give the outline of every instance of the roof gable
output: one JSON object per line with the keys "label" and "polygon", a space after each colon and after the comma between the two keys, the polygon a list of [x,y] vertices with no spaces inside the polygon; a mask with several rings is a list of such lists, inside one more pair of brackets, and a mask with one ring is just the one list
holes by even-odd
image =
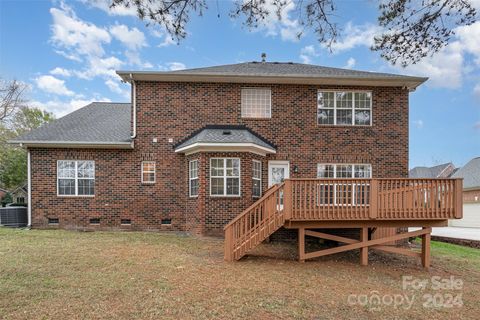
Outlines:
{"label": "roof gable", "polygon": [[465,189],[476,188],[480,188],[480,156],[471,160],[464,166],[457,170],[452,176],[452,178],[463,178],[463,188]]}

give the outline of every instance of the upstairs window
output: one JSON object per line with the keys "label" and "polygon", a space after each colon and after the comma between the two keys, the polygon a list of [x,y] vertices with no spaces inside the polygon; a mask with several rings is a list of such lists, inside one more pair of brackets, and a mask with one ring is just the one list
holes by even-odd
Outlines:
{"label": "upstairs window", "polygon": [[242,88],[241,93],[241,114],[242,118],[271,118],[271,88]]}
{"label": "upstairs window", "polygon": [[94,196],[95,174],[95,166],[94,161],[84,161],[62,160],[57,161],[57,194],[63,196]]}
{"label": "upstairs window", "polygon": [[143,161],[142,163],[141,182],[147,184],[151,184],[155,183],[156,179],[155,170],[156,163],[152,161]]}
{"label": "upstairs window", "polygon": [[363,92],[337,91],[318,91],[317,100],[317,123],[320,125],[371,125],[372,93],[367,91]]}
{"label": "upstairs window", "polygon": [[240,158],[211,158],[210,161],[210,192],[211,196],[240,196]]}
{"label": "upstairs window", "polygon": [[198,195],[199,188],[198,169],[198,160],[193,160],[189,162],[189,196],[192,197],[197,197]]}
{"label": "upstairs window", "polygon": [[262,169],[262,165],[261,161],[253,160],[252,167],[252,178],[253,182],[252,189],[252,196],[256,198],[261,197],[261,181]]}

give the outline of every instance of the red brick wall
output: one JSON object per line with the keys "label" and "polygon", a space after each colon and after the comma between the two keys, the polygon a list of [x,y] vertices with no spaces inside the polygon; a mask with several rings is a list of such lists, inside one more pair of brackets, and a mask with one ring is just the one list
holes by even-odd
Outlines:
{"label": "red brick wall", "polygon": [[478,190],[464,190],[463,193],[463,202],[470,203],[480,203],[480,189],[476,189]]}
{"label": "red brick wall", "polygon": [[[240,100],[242,84],[183,83],[139,82],[137,86],[137,136],[134,150],[100,150],[32,149],[32,183],[33,223],[35,227],[46,227],[47,217],[58,217],[62,228],[110,228],[183,230],[201,233],[218,233],[224,224],[252,203],[251,183],[242,183],[242,199],[214,199],[209,197],[208,174],[209,154],[186,156],[173,152],[173,145],[198,129],[208,124],[244,124],[278,146],[277,154],[267,156],[263,161],[263,186],[267,186],[267,160],[289,160],[291,166],[297,165],[299,173],[291,173],[291,177],[315,177],[317,163],[326,162],[340,163],[345,162],[372,163],[373,177],[406,177],[408,173],[408,90],[400,88],[350,87],[295,85],[270,85],[272,92],[272,118],[267,120],[241,119]],[[318,89],[364,89],[373,91],[373,123],[372,127],[346,126],[317,126],[316,121]],[[96,192],[94,198],[64,198],[56,196],[56,160],[81,158],[96,160]],[[188,161],[191,157],[200,159],[200,196],[194,199],[188,199]],[[142,185],[140,181],[140,164],[143,159],[157,161],[157,181],[155,185]],[[242,181],[251,181],[251,159],[257,155],[239,154],[242,159]],[[101,217],[101,227],[89,226],[88,219],[95,216]],[[132,218],[132,227],[120,226],[120,218]],[[166,218],[172,218],[172,226],[161,226],[160,221]],[[157,138],[159,142],[153,143],[152,138]]]}

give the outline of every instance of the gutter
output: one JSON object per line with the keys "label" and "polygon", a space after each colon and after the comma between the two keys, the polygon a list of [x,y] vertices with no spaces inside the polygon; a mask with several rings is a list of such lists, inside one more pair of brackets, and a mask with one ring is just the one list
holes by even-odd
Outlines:
{"label": "gutter", "polygon": [[132,85],[132,98],[131,96],[132,104],[132,108],[133,116],[132,114],[133,125],[131,138],[133,139],[136,138],[137,133],[136,126],[136,86],[135,82],[131,73],[130,72],[129,78],[130,76],[130,81]]}
{"label": "gutter", "polygon": [[76,141],[43,141],[39,140],[35,141],[21,140],[11,140],[6,143],[13,144],[18,144],[22,147],[28,147],[60,148],[93,148],[116,149],[133,149],[134,145],[134,142],[108,142]]}

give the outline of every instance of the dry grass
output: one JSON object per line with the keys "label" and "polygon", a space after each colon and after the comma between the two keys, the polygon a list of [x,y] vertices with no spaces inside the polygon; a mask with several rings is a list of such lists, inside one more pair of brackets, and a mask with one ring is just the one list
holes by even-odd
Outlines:
{"label": "dry grass", "polygon": [[[250,256],[237,263],[222,262],[222,241],[218,239],[185,237],[180,235],[151,233],[119,233],[101,232],[89,233],[33,230],[29,231],[0,229],[0,319],[235,319],[347,319],[478,319],[480,308],[480,250],[472,249],[466,255],[463,248],[458,255],[453,244],[447,250],[443,244],[438,254],[433,246],[433,268],[426,273],[415,259],[384,254],[371,254],[371,264],[366,267],[359,266],[356,252],[327,257],[302,264],[295,261],[295,246],[283,244],[264,244]],[[423,308],[422,295],[434,291],[402,291],[402,274],[428,280],[435,275],[445,278],[452,276],[463,279],[465,288],[459,291],[444,290],[439,293],[461,293],[464,306],[460,308]],[[375,289],[379,295],[407,294],[416,298],[411,309],[407,310],[402,307],[370,305],[350,305],[347,298],[351,294],[370,294]]]}

